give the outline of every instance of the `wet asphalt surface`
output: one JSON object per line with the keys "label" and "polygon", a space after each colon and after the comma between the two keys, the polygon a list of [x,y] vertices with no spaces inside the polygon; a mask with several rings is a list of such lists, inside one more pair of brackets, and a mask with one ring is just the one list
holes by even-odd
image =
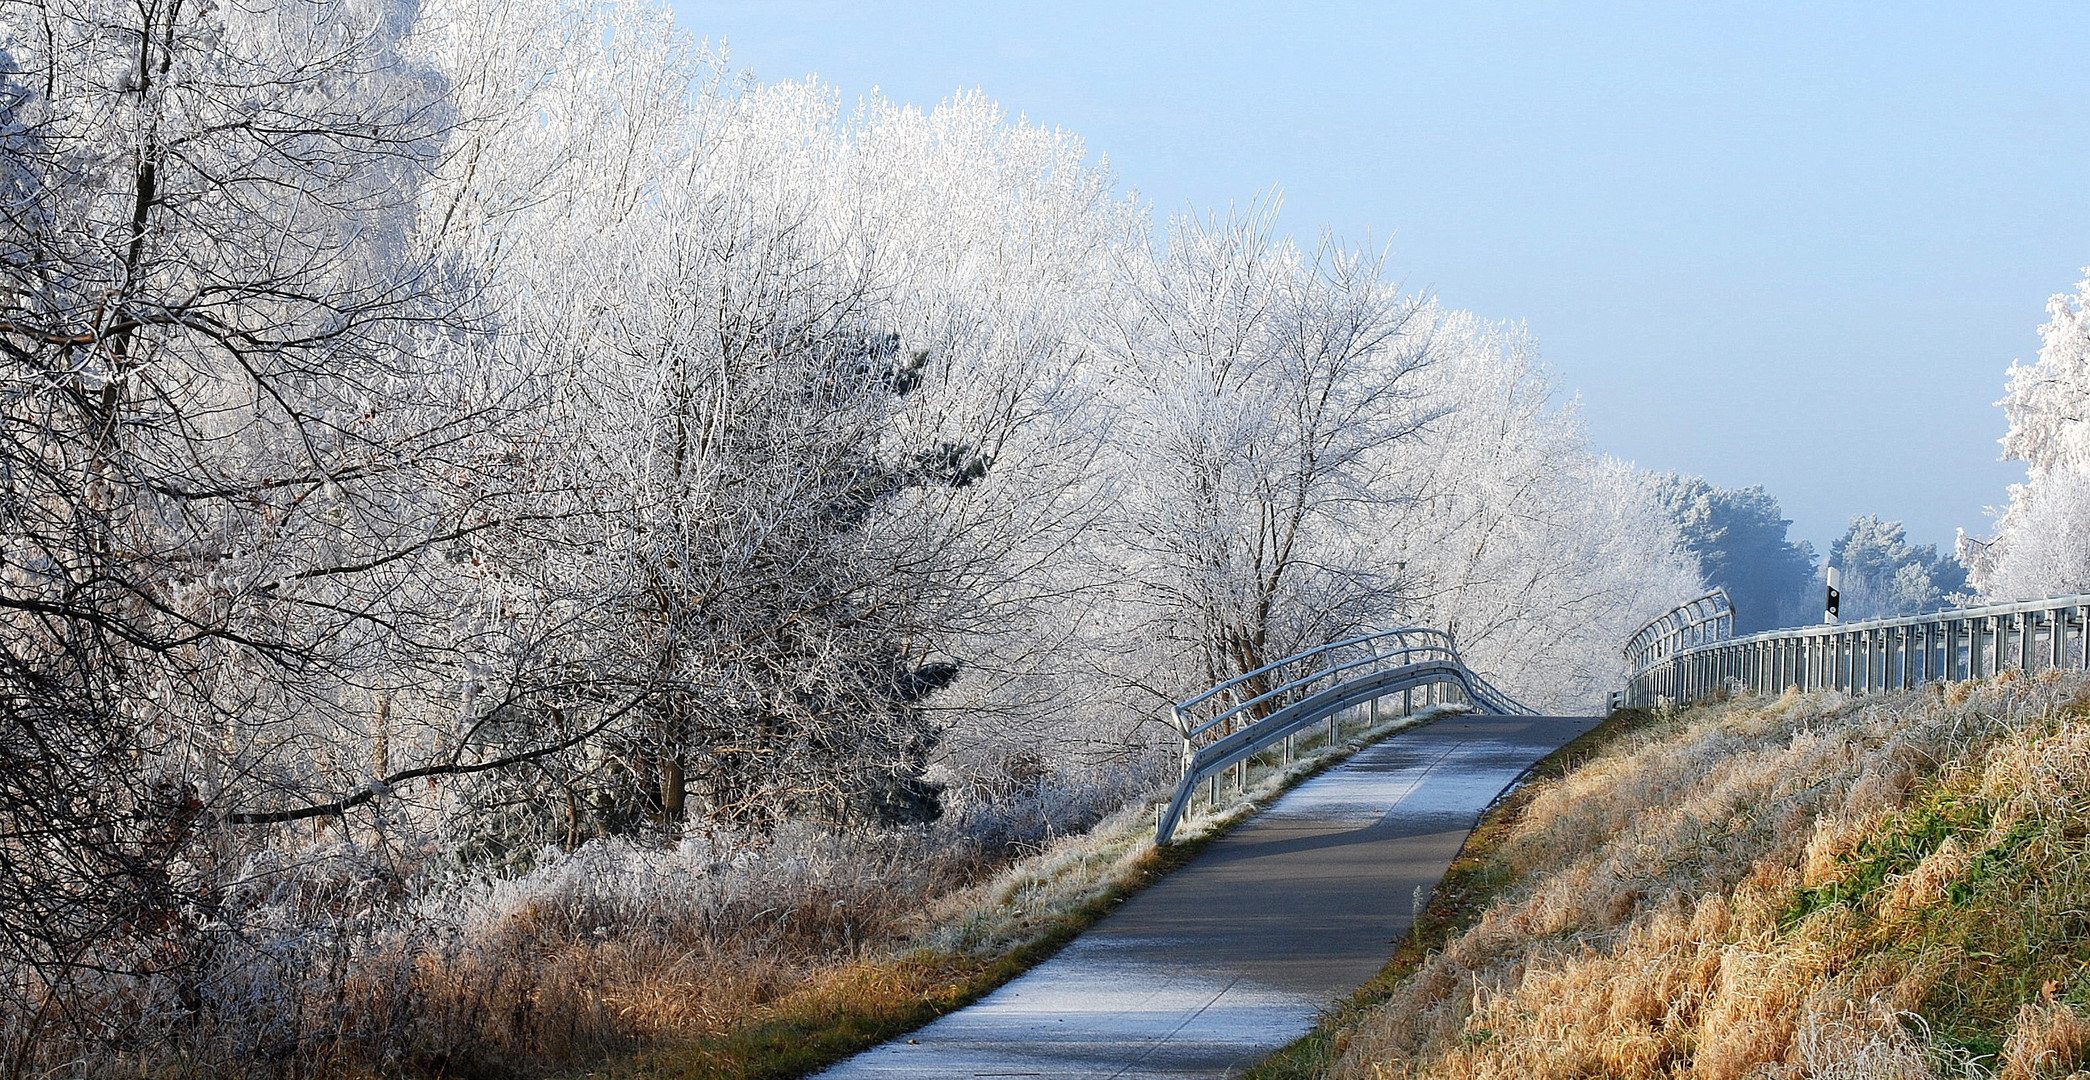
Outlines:
{"label": "wet asphalt surface", "polygon": [[1530,765],[1596,724],[1598,719],[1477,716],[1453,716],[1389,738],[1292,791],[1181,869],[1134,897],[1046,962],[977,1002],[899,1040],[880,1045],[818,1075],[829,1080],[1001,1077],[1136,1080],[1228,1077],[1310,1029],[1318,1012],[1377,974],[1484,808]]}

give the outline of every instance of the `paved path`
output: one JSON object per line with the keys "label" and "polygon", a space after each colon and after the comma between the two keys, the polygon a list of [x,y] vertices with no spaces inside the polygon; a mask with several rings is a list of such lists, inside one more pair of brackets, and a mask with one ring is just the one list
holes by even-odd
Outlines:
{"label": "paved path", "polygon": [[1311,1028],[1318,1011],[1375,975],[1410,922],[1418,891],[1434,886],[1482,810],[1529,765],[1594,725],[1597,719],[1458,716],[1393,736],[1289,793],[1266,811],[1210,847],[1194,861],[1136,896],[1046,962],[976,1003],[897,1041],[878,1046],[819,1075],[827,1080],[1029,1077],[1129,1080],[1227,1077]]}

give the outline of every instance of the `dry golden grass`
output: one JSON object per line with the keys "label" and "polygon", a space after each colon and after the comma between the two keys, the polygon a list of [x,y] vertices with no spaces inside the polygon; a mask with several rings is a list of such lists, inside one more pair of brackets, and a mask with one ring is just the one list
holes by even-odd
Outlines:
{"label": "dry golden grass", "polygon": [[1854,701],[1833,695],[1746,699],[1672,716],[1618,740],[1595,760],[1532,793],[1490,858],[1505,887],[1471,924],[1392,987],[1386,1001],[1333,1037],[1343,1046],[1333,1077],[1698,1077],[1721,1080],[1821,1077],[2068,1076],[2090,1060],[2090,721],[2083,715],[2090,688],[2079,676],[1998,679]]}

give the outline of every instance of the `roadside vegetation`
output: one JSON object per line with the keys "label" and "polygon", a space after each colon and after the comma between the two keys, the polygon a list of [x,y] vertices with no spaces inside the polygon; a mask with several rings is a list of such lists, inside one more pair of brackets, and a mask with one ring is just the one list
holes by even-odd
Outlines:
{"label": "roadside vegetation", "polygon": [[[604,837],[567,852],[548,847],[525,872],[402,875],[393,869],[430,854],[390,846],[341,843],[308,864],[259,866],[225,898],[262,947],[225,951],[198,974],[211,993],[241,1002],[203,1024],[178,1005],[153,1010],[138,985],[111,981],[105,996],[47,1004],[45,1052],[64,1046],[96,1074],[212,1079],[262,1068],[308,1077],[577,1075],[718,1080],[798,1077],[959,1008],[1044,959],[1127,897],[1195,856],[1206,844],[1294,785],[1375,740],[1446,711],[1434,706],[1372,726],[1353,716],[1332,744],[1320,730],[1302,737],[1289,765],[1271,751],[1252,764],[1243,790],[1213,805],[1197,802],[1167,850],[1152,844],[1162,778],[1119,788],[1116,809],[1081,803],[1106,789],[1037,788],[1028,799],[1055,805],[1057,816],[987,820],[960,812],[921,828],[884,833],[778,829],[756,843],[690,836],[670,850]],[[139,1024],[155,1032],[150,1051],[114,1053],[134,1038]],[[1034,822],[1084,820],[1093,825],[1057,835]],[[328,935],[294,931],[315,925],[335,927]]]}
{"label": "roadside vegetation", "polygon": [[[732,1080],[796,1077],[918,1027],[975,1000],[1045,959],[1136,892],[1197,856],[1208,844],[1292,787],[1385,736],[1455,710],[1431,707],[1360,729],[1302,736],[1290,764],[1269,753],[1252,762],[1243,791],[1215,805],[1196,803],[1167,849],[1153,846],[1159,799],[1140,799],[1081,834],[1063,837],[976,884],[925,897],[899,890],[869,899],[884,916],[884,933],[853,949],[808,957],[788,979],[775,981],[762,993],[734,995],[731,1006],[680,1028],[657,1033],[651,1049],[619,1058],[590,1077]],[[765,944],[740,959],[760,965],[773,947]]]}
{"label": "roadside vegetation", "polygon": [[1265,1064],[1260,1076],[1405,1077],[2061,1077],[2081,1074],[2090,1038],[2090,681],[2050,671],[1857,699],[1831,694],[1744,698],[1613,727],[1610,742],[1572,772],[1535,782],[1476,838],[1394,967],[1318,1033]]}

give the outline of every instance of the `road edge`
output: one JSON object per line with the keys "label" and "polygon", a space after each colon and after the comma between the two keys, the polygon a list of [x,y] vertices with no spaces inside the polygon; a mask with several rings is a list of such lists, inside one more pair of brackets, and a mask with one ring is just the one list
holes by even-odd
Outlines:
{"label": "road edge", "polygon": [[680,1041],[586,1067],[567,1067],[551,1074],[586,1080],[800,1080],[890,1040],[904,1036],[977,1001],[1043,963],[1130,898],[1197,858],[1205,849],[1269,807],[1288,792],[1388,738],[1470,710],[1456,706],[1433,706],[1381,723],[1303,759],[1252,786],[1237,803],[1184,824],[1195,829],[1164,847],[1152,846],[1151,836],[1166,796],[1155,799],[1136,820],[1148,846],[1092,899],[1051,919],[1023,939],[989,954],[896,946],[890,954],[849,965],[778,1001],[766,1020],[713,1037]]}
{"label": "road edge", "polygon": [[1492,857],[1540,788],[1534,781],[1556,780],[1574,771],[1616,742],[1657,722],[1648,710],[1623,708],[1612,711],[1598,724],[1530,766],[1508,785],[1484,810],[1437,884],[1419,916],[1379,974],[1325,1012],[1313,1029],[1250,1066],[1240,1080],[1321,1080],[1348,1044],[1348,1031],[1391,996],[1393,990],[1454,936],[1472,925],[1489,904],[1518,880],[1494,865]]}

